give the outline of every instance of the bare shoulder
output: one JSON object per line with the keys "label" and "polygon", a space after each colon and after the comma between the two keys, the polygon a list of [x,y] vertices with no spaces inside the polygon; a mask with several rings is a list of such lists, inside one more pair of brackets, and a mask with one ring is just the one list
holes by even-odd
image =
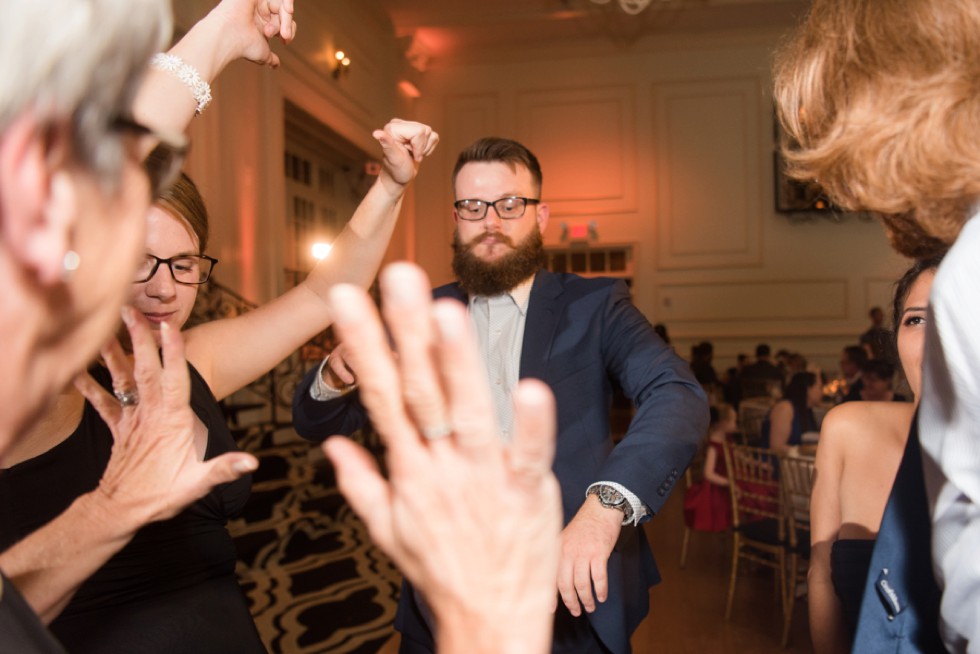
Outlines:
{"label": "bare shoulder", "polygon": [[819,447],[836,450],[849,450],[873,444],[882,437],[892,437],[905,441],[914,413],[914,407],[911,403],[895,402],[874,402],[856,401],[846,403],[833,408],[826,415],[821,426],[819,441]]}
{"label": "bare shoulder", "polygon": [[788,400],[780,400],[772,406],[771,413],[774,416],[779,416],[792,415],[793,411],[792,403]]}

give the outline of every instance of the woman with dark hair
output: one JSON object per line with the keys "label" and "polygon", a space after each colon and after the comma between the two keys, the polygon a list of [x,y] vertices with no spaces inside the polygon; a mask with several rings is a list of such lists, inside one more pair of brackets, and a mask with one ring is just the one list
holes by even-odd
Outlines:
{"label": "woman with dark hair", "polygon": [[780,454],[788,452],[789,448],[800,444],[804,433],[818,430],[817,423],[812,409],[822,400],[822,387],[819,374],[807,371],[795,374],[785,389],[784,399],[773,405],[761,428],[762,446],[773,450]]}
{"label": "woman with dark hair", "polygon": [[[824,419],[817,452],[815,481],[811,499],[811,559],[808,582],[811,635],[816,653],[850,651],[872,551],[888,497],[906,444],[916,404],[890,401],[863,401],[843,404],[830,411]],[[941,256],[915,263],[896,284],[893,302],[893,323],[899,357],[917,403],[920,394],[927,302]]]}

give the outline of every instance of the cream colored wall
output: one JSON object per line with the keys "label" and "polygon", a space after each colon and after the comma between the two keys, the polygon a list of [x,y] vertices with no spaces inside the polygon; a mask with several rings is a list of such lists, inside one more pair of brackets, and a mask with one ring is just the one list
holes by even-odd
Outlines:
{"label": "cream colored wall", "polygon": [[717,367],[732,365],[737,352],[752,353],[760,340],[801,353],[824,366],[835,370],[840,350],[866,328],[868,307],[888,302],[891,281],[904,269],[905,262],[890,251],[880,225],[850,218],[839,225],[823,220],[796,225],[773,209],[772,122],[769,70],[770,54],[777,34],[664,41],[637,52],[610,51],[570,57],[567,46],[554,60],[544,51],[502,53],[498,61],[458,64],[440,62],[423,76],[419,118],[433,123],[444,139],[429,174],[418,185],[416,256],[437,282],[451,279],[449,247],[452,232],[450,175],[456,153],[477,137],[493,134],[520,139],[538,155],[545,175],[543,196],[552,208],[545,243],[559,245],[560,226],[597,222],[597,245],[633,245],[635,254],[635,301],[652,322],[666,322],[679,352],[688,355],[691,344],[704,339],[714,341]]}
{"label": "cream colored wall", "polygon": [[[772,111],[769,96],[769,61],[776,34],[664,39],[626,52],[609,47],[586,51],[573,42],[554,49],[502,50],[490,53],[471,53],[464,62],[435,61],[426,74],[410,73],[424,95],[416,101],[399,98],[394,86],[407,71],[391,26],[375,0],[298,3],[299,35],[291,48],[277,47],[284,65],[275,72],[245,63],[235,63],[215,85],[215,103],[190,129],[194,144],[188,167],[205,194],[214,222],[213,251],[221,260],[218,277],[250,299],[265,301],[281,292],[285,224],[282,106],[286,97],[368,152],[378,151],[369,133],[394,115],[429,121],[443,136],[438,153],[426,163],[406,207],[388,257],[418,259],[437,283],[451,279],[448,245],[452,234],[450,172],[457,152],[480,135],[495,134],[516,137],[540,156],[545,174],[544,196],[553,213],[545,241],[557,246],[562,222],[570,226],[596,221],[599,245],[632,245],[635,253],[635,299],[651,321],[665,321],[682,355],[693,342],[708,338],[716,344],[716,365],[721,369],[761,341],[800,352],[827,367],[835,368],[839,350],[865,328],[868,306],[887,303],[890,285],[905,263],[890,251],[879,225],[850,218],[838,225],[823,220],[797,225],[772,210]],[[213,3],[202,0],[176,0],[178,23],[186,28]],[[346,50],[354,59],[348,78],[332,79],[330,58],[337,47]]]}

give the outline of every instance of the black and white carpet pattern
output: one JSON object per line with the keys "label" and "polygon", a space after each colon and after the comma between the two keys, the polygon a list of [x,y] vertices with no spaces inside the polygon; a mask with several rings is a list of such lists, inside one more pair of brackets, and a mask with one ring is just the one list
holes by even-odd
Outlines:
{"label": "black and white carpet pattern", "polygon": [[246,434],[238,444],[258,457],[261,465],[253,478],[252,495],[242,517],[228,524],[239,552],[238,576],[267,649],[274,654],[375,654],[390,637],[401,575],[383,553],[371,543],[364,525],[353,513],[335,486],[332,469],[324,460],[319,448],[299,438],[290,428],[274,432]]}

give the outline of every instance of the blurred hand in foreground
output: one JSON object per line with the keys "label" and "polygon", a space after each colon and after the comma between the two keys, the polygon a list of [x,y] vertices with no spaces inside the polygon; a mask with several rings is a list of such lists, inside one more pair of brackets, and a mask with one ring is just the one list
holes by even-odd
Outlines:
{"label": "blurred hand in foreground", "polygon": [[331,291],[330,302],[347,363],[358,377],[361,398],[388,449],[389,479],[383,478],[372,455],[348,439],[333,436],[323,447],[336,468],[339,487],[368,528],[374,541],[389,554],[410,581],[423,592],[436,618],[436,637],[440,652],[499,652],[544,653],[550,649],[561,523],[559,486],[551,470],[555,446],[555,404],[549,388],[535,380],[522,381],[515,395],[516,435],[509,445],[499,439],[487,378],[464,305],[450,299],[432,303],[429,282],[420,268],[410,264],[393,264],[380,275],[383,312],[391,337],[386,333],[374,305],[362,290],[342,284]]}

